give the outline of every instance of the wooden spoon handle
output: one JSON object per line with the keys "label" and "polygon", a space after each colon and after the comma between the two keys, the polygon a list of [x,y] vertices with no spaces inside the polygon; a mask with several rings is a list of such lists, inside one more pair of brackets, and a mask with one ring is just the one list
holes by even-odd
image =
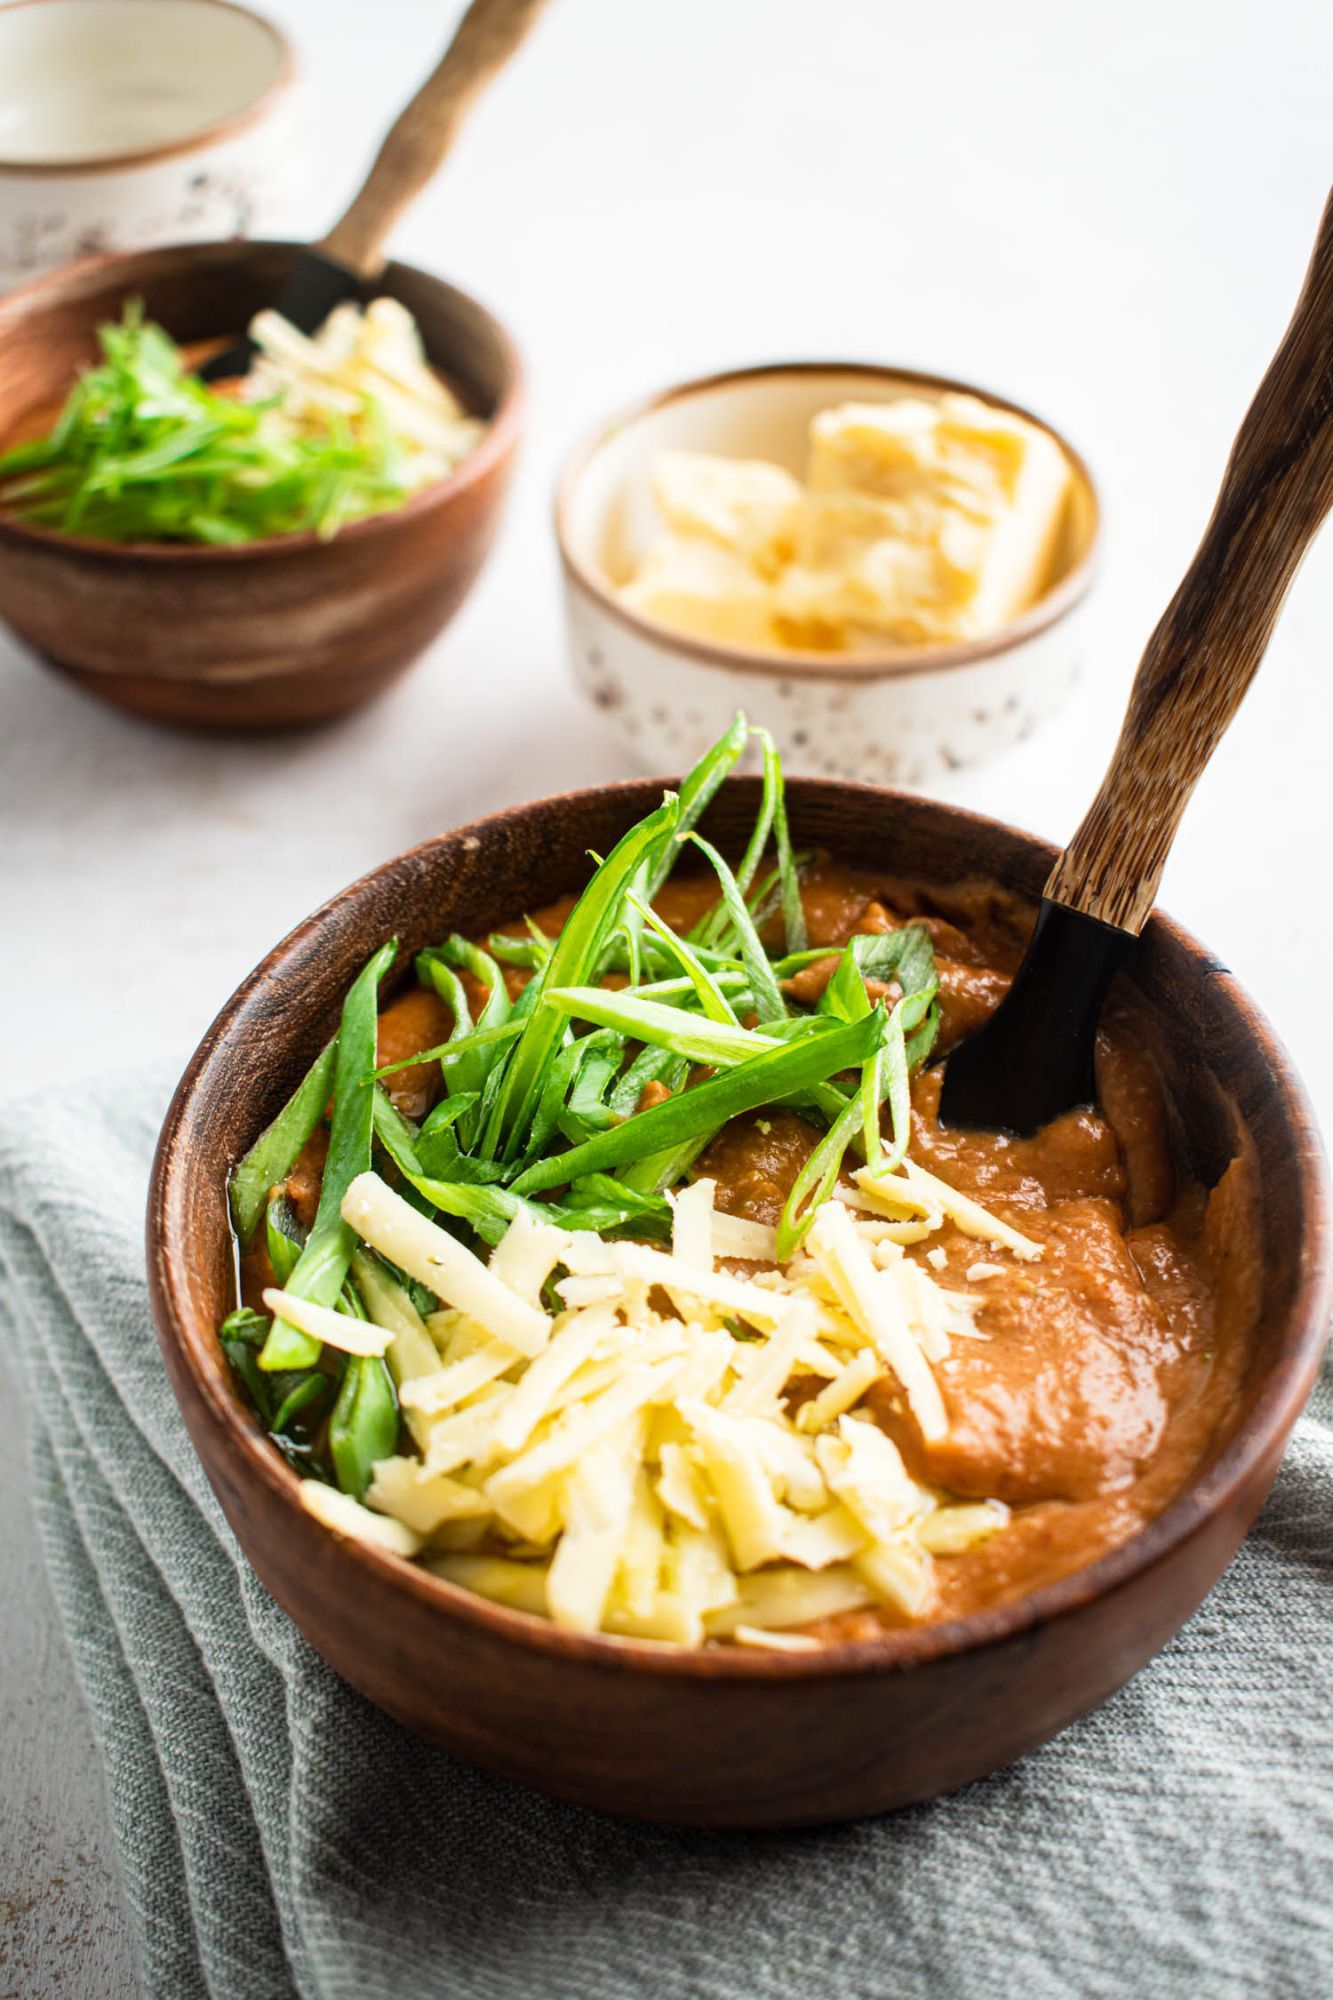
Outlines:
{"label": "wooden spoon handle", "polygon": [[1330,196],[1293,319],[1235,439],[1217,503],[1196,555],[1142,657],[1113,759],[1090,809],[1046,885],[1046,897],[1137,935],[1149,915],[1177,826],[1194,787],[1258,668],[1291,582],[1309,543],[1333,503],[1333,200]]}
{"label": "wooden spoon handle", "polygon": [[519,48],[547,0],[472,0],[443,58],[387,133],[367,179],[345,213],[315,249],[366,278],[374,275],[382,266],[382,245],[398,216],[429,182],[448,153],[476,97]]}

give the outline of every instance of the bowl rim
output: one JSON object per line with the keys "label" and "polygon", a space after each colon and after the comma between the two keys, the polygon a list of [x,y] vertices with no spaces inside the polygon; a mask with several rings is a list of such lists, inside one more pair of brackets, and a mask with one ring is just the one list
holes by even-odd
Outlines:
{"label": "bowl rim", "polygon": [[[850,683],[921,675],[975,665],[1021,646],[1070,614],[1090,590],[1100,563],[1103,511],[1099,489],[1082,454],[1053,424],[1024,406],[975,383],[892,364],[852,359],[763,362],[691,378],[648,394],[623,407],[581,437],[566,453],[557,476],[554,500],[555,534],[565,578],[591,597],[601,611],[639,638],[713,669],[781,678]],[[942,393],[963,393],[1021,418],[1047,433],[1056,443],[1085,491],[1092,512],[1088,546],[1073,567],[1033,604],[998,631],[981,638],[938,645],[896,646],[847,654],[797,649],[773,651],[708,641],[647,618],[624,604],[600,574],[573,551],[568,521],[576,492],[594,457],[621,430],[672,404],[715,389],[767,377],[848,373]]]}
{"label": "bowl rim", "polygon": [[[1333,1187],[1316,1120],[1300,1078],[1265,1016],[1225,968],[1182,926],[1157,909],[1148,921],[1196,961],[1213,986],[1223,986],[1258,1046],[1297,1135],[1295,1192],[1301,1209],[1303,1251],[1295,1299],[1283,1327],[1288,1346],[1220,1454],[1153,1519],[1101,1557],[1017,1599],[952,1620],[799,1653],[738,1647],[686,1648],[649,1640],[577,1634],[477,1595],[389,1551],[342,1536],[335,1537],[351,1566],[409,1594],[425,1609],[548,1657],[620,1672],[725,1682],[797,1682],[889,1673],[998,1646],[1125,1586],[1202,1530],[1222,1510],[1277,1438],[1287,1436],[1313,1388],[1328,1336],[1333,1297]],[[180,1292],[172,1194],[184,1173],[192,1099],[224,1038],[254,993],[269,984],[291,953],[315,942],[333,910],[369,896],[390,872],[428,868],[441,848],[471,848],[529,814],[589,802],[647,802],[676,780],[647,778],[583,788],[510,807],[428,839],[380,864],[334,895],[282,939],[236,989],[203,1037],[177,1086],[162,1126],[150,1178],[146,1238],[150,1299],[161,1344],[172,1342],[210,1416],[274,1505],[308,1523],[296,1474],[225,1390],[221,1373],[203,1364],[217,1340],[216,1328],[195,1325]],[[941,814],[964,832],[1001,831],[1049,862],[1057,855],[1053,844],[1000,820],[898,790],[854,781],[792,778],[791,787],[838,791],[869,806],[887,800]]]}
{"label": "bowl rim", "polygon": [[[85,159],[73,158],[26,161],[0,155],[0,177],[65,179],[129,171],[200,151],[239,135],[268,117],[279,99],[290,91],[298,71],[292,42],[278,24],[256,10],[232,0],[167,0],[167,5],[208,6],[240,16],[262,31],[274,48],[278,61],[273,75],[261,91],[247,103],[180,138]],[[70,0],[9,0],[3,11],[17,13],[21,8],[67,4]]]}
{"label": "bowl rim", "polygon": [[[391,291],[399,272],[442,289],[481,316],[501,355],[506,378],[494,415],[487,420],[481,437],[445,477],[419,489],[397,507],[350,522],[327,541],[311,530],[234,544],[118,543],[37,526],[0,511],[0,541],[121,565],[175,566],[184,563],[222,567],[344,547],[391,531],[391,524],[414,519],[445,505],[490,474],[516,448],[526,402],[526,384],[521,354],[504,324],[485,302],[442,277],[394,258],[384,265],[379,278]],[[232,238],[161,246],[145,250],[101,253],[39,275],[0,298],[0,355],[9,323],[39,316],[47,292],[115,266],[202,262],[221,249],[242,259],[248,251],[277,249],[299,252],[311,246],[299,242],[268,238]],[[202,0],[202,4],[230,5],[230,0]],[[22,4],[42,4],[42,0],[22,0]]]}

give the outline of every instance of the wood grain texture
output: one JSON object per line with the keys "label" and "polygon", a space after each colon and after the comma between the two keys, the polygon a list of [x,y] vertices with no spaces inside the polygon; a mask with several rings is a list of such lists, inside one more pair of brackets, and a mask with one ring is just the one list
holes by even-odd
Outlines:
{"label": "wood grain texture", "polygon": [[[265,1584],[337,1672],[401,1722],[466,1759],[562,1798],[629,1816],[716,1827],[786,1826],[855,1817],[946,1792],[1015,1758],[1106,1697],[1167,1641],[1215,1581],[1259,1508],[1320,1361],[1329,1304],[1328,1199],[1318,1139],[1298,1081],[1262,1019],[1205,951],[1160,915],[1148,927],[1132,973],[1154,1024],[1186,1166],[1211,1183],[1246,1136],[1255,1149],[1262,1209],[1264,1291],[1257,1366],[1243,1423],[1187,1491],[1142,1533],[1097,1563],[1022,1600],[958,1622],[801,1656],[718,1649],[687,1651],[574,1635],[480,1599],[393,1557],[331,1535],[300,1507],[296,1480],[237,1397],[215,1333],[233,1286],[225,1191],[227,1171],[285,1099],[336,1023],[342,993],[375,944],[400,936],[399,978],[409,978],[413,952],[453,928],[473,934],[584,882],[590,860],[661,799],[662,782],[642,781],[525,805],[433,840],[388,863],[333,900],[277,947],[224,1008],[189,1066],[164,1126],[154,1170],[147,1229],[150,1286],[162,1353],[192,1437],[230,1521]],[[922,799],[846,784],[793,779],[788,792],[796,841],[944,885],[984,877],[1036,900],[1054,850],[1006,827]],[[723,845],[741,845],[758,806],[757,780],[729,781],[704,824]]]}
{"label": "wood grain texture", "polygon": [[329,258],[368,278],[380,270],[382,247],[396,219],[439,170],[472,107],[489,82],[518,49],[544,7],[547,0],[473,0],[443,58],[388,132],[364,185],[345,213],[315,248]]}
{"label": "wood grain texture", "polygon": [[[522,391],[519,357],[498,321],[464,293],[411,267],[391,264],[375,282],[414,313],[431,360],[451,378],[469,408],[489,419],[487,433],[453,472],[394,511],[352,524],[327,543],[310,533],[237,546],[119,545],[57,534],[0,516],[0,616],[48,662],[103,701],[156,719],[211,728],[258,730],[316,722],[348,712],[382,691],[417,658],[457,611],[487,557],[499,520],[520,432]],[[0,440],[30,412],[63,400],[78,370],[96,358],[96,329],[133,297],[182,344],[235,333],[277,293],[301,251],[294,245],[236,241],[89,260],[0,300]]]}
{"label": "wood grain texture", "polygon": [[1050,898],[1136,934],[1148,919],[1176,829],[1198,779],[1254,677],[1300,560],[1333,503],[1333,200],[1330,196],[1292,322],[1236,437],[1217,503],[1194,560],[1143,654],[1114,756],[1097,796],[1045,887]]}

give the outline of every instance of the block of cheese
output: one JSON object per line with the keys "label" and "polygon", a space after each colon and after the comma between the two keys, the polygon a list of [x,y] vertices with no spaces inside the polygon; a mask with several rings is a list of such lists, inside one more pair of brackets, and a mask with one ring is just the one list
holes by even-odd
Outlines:
{"label": "block of cheese", "polygon": [[1056,563],[1071,486],[1070,464],[1055,439],[1035,425],[968,395],[949,393],[830,407],[812,419],[807,486],[776,464],[679,451],[660,453],[652,469],[653,498],[666,526],[623,591],[624,602],[662,625],[744,647],[852,650],[903,644],[939,644],[984,637],[1008,624],[1046,589]]}
{"label": "block of cheese", "polygon": [[938,568],[929,551],[897,538],[880,538],[848,551],[837,566],[790,565],[775,586],[774,617],[784,644],[802,649],[833,650],[874,643],[938,643],[954,635]]}
{"label": "block of cheese", "polygon": [[[808,573],[794,588],[796,598],[817,600],[822,575],[832,603],[840,597],[842,578],[854,578],[852,597],[862,608],[853,621],[871,636],[939,641],[980,637],[1010,621],[1042,592],[1057,552],[1070,486],[1069,462],[1049,434],[974,397],[947,393],[937,399],[905,398],[882,404],[848,404],[820,413],[811,424],[810,503],[800,554]],[[858,533],[837,506],[850,494],[885,504],[883,516],[865,515]],[[821,522],[821,508],[830,521],[842,521],[840,546],[827,548],[832,530]]]}
{"label": "block of cheese", "polygon": [[621,602],[644,617],[685,633],[737,646],[767,648],[782,644],[774,619],[772,586],[742,554],[699,535],[675,534],[661,535],[649,550],[634,578],[620,590]]}
{"label": "block of cheese", "polygon": [[794,551],[803,494],[801,483],[783,467],[763,460],[736,459],[710,454],[672,450],[658,454],[652,464],[652,489],[655,502],[670,531],[683,536],[699,536],[741,554],[764,574],[774,574]]}
{"label": "block of cheese", "polygon": [[837,489],[808,495],[796,561],[787,567],[775,586],[776,617],[788,645],[844,646],[867,642],[940,643],[970,633],[968,610],[993,541],[994,527],[961,510],[933,505],[919,497],[889,500]]}

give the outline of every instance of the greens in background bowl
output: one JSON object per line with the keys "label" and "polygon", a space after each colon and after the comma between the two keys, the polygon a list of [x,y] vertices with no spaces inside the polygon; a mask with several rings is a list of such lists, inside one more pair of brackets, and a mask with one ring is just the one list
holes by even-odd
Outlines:
{"label": "greens in background bowl", "polygon": [[260,355],[246,380],[214,389],[193,374],[192,358],[132,300],[119,321],[98,328],[101,363],[81,374],[50,431],[0,454],[0,509],[35,525],[110,542],[233,545],[308,532],[328,540],[349,522],[396,508],[422,486],[444,477],[475,444],[484,426],[465,415],[453,394],[427,364],[411,313],[389,297],[339,307],[312,340],[270,310],[257,315],[251,327]]}

